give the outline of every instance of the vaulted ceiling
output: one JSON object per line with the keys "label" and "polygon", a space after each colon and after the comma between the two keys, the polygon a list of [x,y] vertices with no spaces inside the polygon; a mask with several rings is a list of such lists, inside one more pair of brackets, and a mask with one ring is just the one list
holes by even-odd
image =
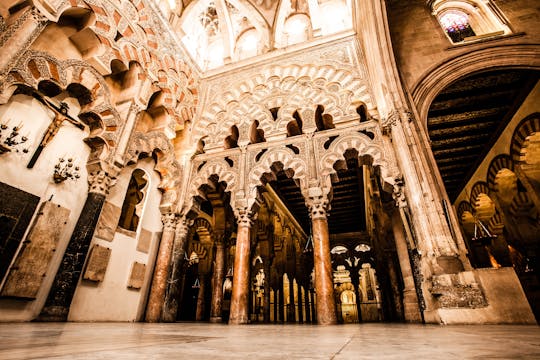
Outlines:
{"label": "vaulted ceiling", "polygon": [[499,70],[479,73],[457,81],[446,88],[436,97],[431,105],[428,115],[428,131],[432,150],[448,194],[452,202],[457,197],[481,163],[538,79],[538,73],[527,70]]}

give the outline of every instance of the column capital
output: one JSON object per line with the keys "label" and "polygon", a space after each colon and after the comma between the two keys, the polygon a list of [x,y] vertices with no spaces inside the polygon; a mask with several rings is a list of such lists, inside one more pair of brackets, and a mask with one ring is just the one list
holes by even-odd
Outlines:
{"label": "column capital", "polygon": [[92,172],[88,175],[89,191],[91,193],[95,193],[104,195],[108,195],[110,187],[112,187],[116,182],[116,178],[107,172],[103,170],[99,170]]}
{"label": "column capital", "polygon": [[237,222],[238,226],[251,228],[253,224],[254,220],[256,220],[256,214],[253,210],[248,207],[236,207],[234,210],[235,215],[237,219]]}
{"label": "column capital", "polygon": [[322,188],[318,187],[312,187],[308,189],[306,203],[312,220],[319,219],[326,219],[330,208],[330,202],[327,194]]}
{"label": "column capital", "polygon": [[190,227],[193,225],[194,221],[193,219],[189,218],[184,215],[177,218],[176,227],[176,236],[180,238],[183,238],[187,236]]}
{"label": "column capital", "polygon": [[169,212],[161,214],[161,218],[163,225],[163,232],[168,231],[175,231],[177,223],[177,215],[172,212]]}

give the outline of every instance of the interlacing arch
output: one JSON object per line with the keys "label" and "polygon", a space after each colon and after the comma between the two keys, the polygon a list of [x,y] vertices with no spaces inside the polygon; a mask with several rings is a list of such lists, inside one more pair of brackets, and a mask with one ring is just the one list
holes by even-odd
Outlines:
{"label": "interlacing arch", "polygon": [[[353,104],[359,101],[365,103],[369,109],[373,109],[373,102],[369,93],[366,80],[361,78],[356,74],[327,65],[320,66],[310,65],[292,65],[288,66],[270,66],[262,70],[260,74],[235,84],[226,91],[218,96],[213,96],[218,100],[208,105],[194,129],[194,138],[200,138],[207,135],[214,135],[216,144],[221,144],[227,133],[221,129],[228,129],[233,125],[239,126],[245,122],[259,121],[260,127],[270,134],[279,131],[286,133],[286,126],[294,111],[307,107],[324,106],[325,112],[338,120],[344,116],[356,114],[356,110]],[[288,109],[280,109],[277,121],[272,118],[267,110],[286,105]],[[262,110],[261,105],[269,107]]]}
{"label": "interlacing arch", "polygon": [[85,100],[81,107],[79,114],[80,119],[91,119],[91,135],[86,141],[91,144],[94,139],[98,139],[107,146],[109,150],[115,148],[118,136],[117,130],[121,127],[119,115],[109,102],[110,94],[107,86],[103,78],[95,69],[83,62],[75,60],[60,61],[43,52],[30,51],[22,62],[8,74],[0,86],[0,103],[6,103],[20,84],[38,90],[40,83],[46,81],[54,83],[61,89],[70,92],[74,83],[85,89]]}
{"label": "interlacing arch", "polygon": [[[274,163],[281,163],[284,169],[292,169],[294,172],[293,178],[299,180],[301,189],[307,189],[307,180],[308,176],[307,171],[307,166],[301,158],[295,155],[293,151],[288,148],[276,148],[265,153],[254,168],[249,173],[248,189],[253,192],[257,192],[257,186],[261,184],[261,178],[265,172],[270,171],[271,167]],[[252,193],[253,198],[257,193]]]}
{"label": "interlacing arch", "polygon": [[189,198],[200,196],[199,189],[201,186],[207,183],[209,178],[213,175],[217,176],[220,182],[226,182],[226,187],[225,191],[232,192],[236,189],[237,183],[237,175],[236,173],[225,160],[214,160],[206,164],[205,163],[192,180],[189,194]]}
{"label": "interlacing arch", "polygon": [[[170,79],[163,88],[167,88],[172,96],[186,106],[168,108],[168,111],[180,120],[192,119],[197,103],[197,82],[188,64],[175,53],[166,54],[165,48],[173,48],[172,40],[161,36],[160,30],[164,30],[163,25],[154,15],[152,9],[148,9],[142,0],[122,1],[106,1],[107,4],[91,1],[73,0],[69,2],[61,2],[58,9],[51,9],[50,4],[46,8],[39,6],[39,1],[35,1],[41,12],[52,21],[57,22],[64,14],[69,14],[72,9],[84,9],[93,13],[94,19],[70,38],[74,44],[84,50],[84,59],[91,64],[104,76],[112,72],[111,65],[114,60],[120,61],[127,69],[133,60],[148,70],[148,74],[157,74],[160,70],[165,71]],[[187,81],[183,81],[181,74],[185,75]],[[93,49],[88,49],[89,44],[93,45]],[[170,103],[176,106],[176,100]]]}
{"label": "interlacing arch", "polygon": [[128,162],[136,163],[138,157],[142,155],[150,156],[155,153],[157,157],[157,162],[154,168],[161,176],[161,182],[158,187],[162,189],[173,189],[179,184],[181,177],[181,167],[174,157],[174,149],[170,141],[162,131],[153,131],[145,134],[139,133],[134,134],[133,139],[130,143],[129,147],[127,151],[128,157]]}
{"label": "interlacing arch", "polygon": [[334,164],[339,160],[345,160],[345,152],[349,149],[355,149],[358,153],[359,159],[359,163],[362,164],[362,158],[367,155],[372,159],[372,166],[379,167],[381,177],[384,183],[390,186],[394,184],[397,176],[397,167],[394,163],[394,160],[386,157],[385,152],[382,146],[371,139],[366,135],[359,133],[355,133],[350,135],[342,135],[332,142],[327,152],[321,158],[319,162],[319,172],[323,177],[327,185],[331,184],[330,175],[335,173]]}

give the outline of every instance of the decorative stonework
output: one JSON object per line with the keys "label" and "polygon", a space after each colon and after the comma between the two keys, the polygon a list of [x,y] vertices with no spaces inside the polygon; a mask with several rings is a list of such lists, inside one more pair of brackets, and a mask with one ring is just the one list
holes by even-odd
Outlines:
{"label": "decorative stonework", "polygon": [[256,218],[256,214],[252,210],[247,207],[238,207],[233,210],[237,219],[237,223],[239,227],[246,227],[251,228]]}
{"label": "decorative stonework", "polygon": [[114,177],[102,170],[98,170],[100,171],[93,172],[88,175],[89,193],[101,194],[105,196],[108,195],[110,187],[114,185],[116,181],[116,177]]}
{"label": "decorative stonework", "polygon": [[399,112],[398,110],[394,109],[384,118],[382,119],[380,123],[383,134],[387,136],[391,136],[392,128],[394,126],[396,126],[399,121],[400,117]]}
{"label": "decorative stonework", "polygon": [[439,306],[442,308],[478,308],[487,307],[488,304],[481,290],[477,287],[470,285],[456,285],[452,286],[434,285],[431,289],[431,294],[437,298]]}
{"label": "decorative stonework", "polygon": [[175,231],[176,226],[177,222],[177,215],[174,213],[166,213],[161,215],[161,219],[163,224],[163,232],[168,231]]}
{"label": "decorative stonework", "polygon": [[310,216],[312,220],[321,219],[325,220],[327,217],[327,211],[329,210],[330,204],[327,194],[320,188],[308,188],[308,197],[306,201],[306,205],[308,208]]}

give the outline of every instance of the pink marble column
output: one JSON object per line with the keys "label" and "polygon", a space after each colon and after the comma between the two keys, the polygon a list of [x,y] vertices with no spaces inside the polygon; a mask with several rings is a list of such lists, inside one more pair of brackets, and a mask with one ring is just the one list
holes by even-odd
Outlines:
{"label": "pink marble column", "polygon": [[213,275],[212,284],[212,297],[210,318],[210,322],[217,323],[222,322],[222,314],[223,292],[223,283],[225,275],[225,245],[222,239],[218,239],[216,235],[216,249],[214,271]]}
{"label": "pink marble column", "polygon": [[161,313],[164,305],[167,282],[171,261],[174,238],[175,238],[176,216],[174,213],[167,213],[162,215],[163,229],[158,255],[154,271],[151,289],[148,302],[146,314],[146,322],[159,322],[161,319]]}
{"label": "pink marble column", "polygon": [[238,224],[235,256],[234,265],[234,272],[229,323],[230,324],[247,324],[249,319],[248,312],[249,302],[250,272],[250,235],[252,223],[251,212],[245,208],[238,210]]}
{"label": "pink marble column", "polygon": [[309,188],[307,204],[309,209],[312,222],[314,254],[315,282],[316,300],[317,322],[321,325],[328,325],[337,324],[336,308],[335,304],[333,284],[333,276],[330,252],[330,242],[327,218],[328,198],[321,188]]}

